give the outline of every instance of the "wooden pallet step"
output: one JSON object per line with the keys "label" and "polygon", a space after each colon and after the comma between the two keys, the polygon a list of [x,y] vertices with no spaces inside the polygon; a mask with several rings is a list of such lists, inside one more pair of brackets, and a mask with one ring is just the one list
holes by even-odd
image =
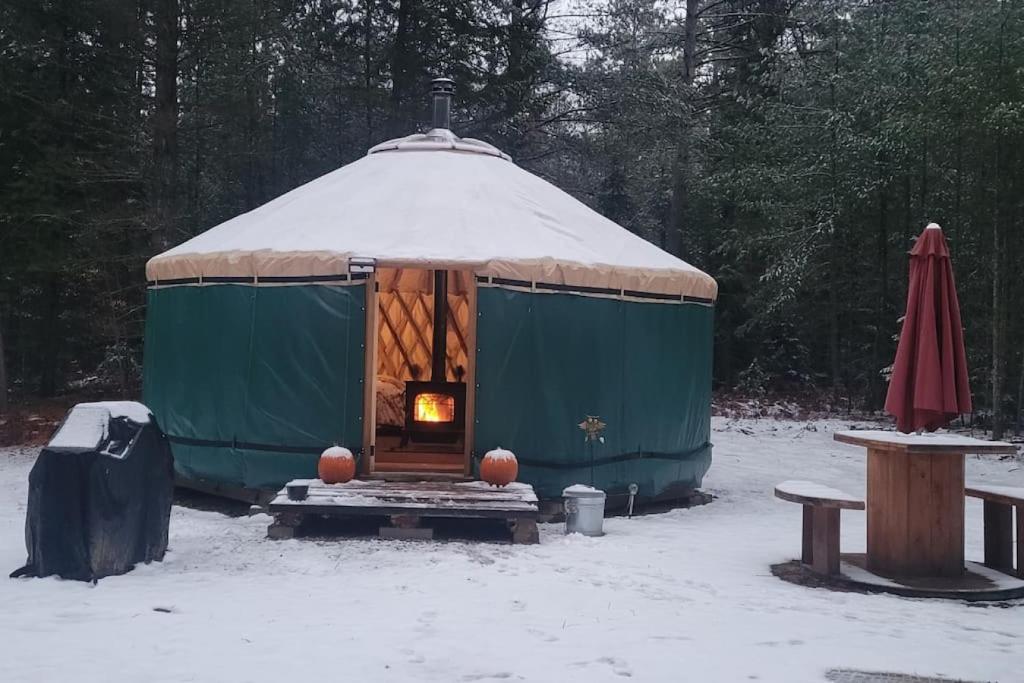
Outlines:
{"label": "wooden pallet step", "polygon": [[536,503],[536,495],[531,492],[509,491],[495,490],[491,491],[476,489],[454,489],[414,488],[404,482],[386,482],[395,485],[384,489],[368,486],[348,487],[335,489],[309,487],[308,497],[322,496],[337,497],[349,495],[397,498],[452,498],[456,499],[471,498],[487,500],[524,500]]}
{"label": "wooden pallet step", "polygon": [[399,462],[375,461],[373,467],[375,472],[379,473],[394,472],[416,472],[427,473],[460,474],[464,473],[464,466],[462,462],[454,463]]}
{"label": "wooden pallet step", "polygon": [[465,483],[473,481],[472,477],[467,477],[461,471],[452,473],[434,472],[392,471],[377,472],[367,475],[360,475],[363,481],[401,482],[408,483]]}

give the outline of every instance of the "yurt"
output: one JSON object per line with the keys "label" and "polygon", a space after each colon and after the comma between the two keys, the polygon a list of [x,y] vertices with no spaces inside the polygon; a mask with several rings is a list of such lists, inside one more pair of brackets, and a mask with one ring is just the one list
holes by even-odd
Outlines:
{"label": "yurt", "polygon": [[498,446],[515,452],[520,476],[544,498],[557,498],[567,484],[592,484],[615,495],[635,484],[644,498],[697,488],[711,461],[709,437],[713,315],[717,287],[713,278],[608,220],[548,182],[518,167],[508,156],[486,142],[454,136],[447,122],[453,84],[440,78],[433,86],[434,129],[374,146],[366,156],[188,240],[149,260],[143,398],[170,439],[180,479],[228,489],[276,489],[292,478],[315,477],[318,454],[330,445],[343,445],[357,455],[360,477],[474,477],[481,455]]}

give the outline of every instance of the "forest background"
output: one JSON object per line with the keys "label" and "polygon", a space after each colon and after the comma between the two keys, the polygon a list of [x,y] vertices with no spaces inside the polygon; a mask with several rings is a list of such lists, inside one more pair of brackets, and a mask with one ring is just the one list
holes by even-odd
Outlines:
{"label": "forest background", "polygon": [[714,376],[717,389],[747,395],[810,395],[834,405],[873,411],[882,403],[905,299],[908,249],[928,221],[941,223],[951,245],[963,316],[978,422],[1000,433],[1020,423],[1024,392],[1024,284],[1017,264],[1024,253],[1024,3],[995,0],[608,0],[12,0],[0,0],[0,412],[21,402],[84,393],[138,394],[148,257],[361,156],[375,143],[427,127],[429,78],[449,75],[459,84],[453,126],[457,134],[484,139],[620,224],[710,273],[718,280]]}

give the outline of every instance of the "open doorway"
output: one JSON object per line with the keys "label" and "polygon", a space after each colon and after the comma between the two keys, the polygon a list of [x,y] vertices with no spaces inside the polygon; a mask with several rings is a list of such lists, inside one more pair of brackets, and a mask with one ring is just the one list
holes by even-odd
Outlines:
{"label": "open doorway", "polygon": [[474,280],[470,271],[381,267],[376,271],[376,358],[373,468],[375,472],[437,473],[461,475],[467,473],[471,430],[473,361],[475,356]]}

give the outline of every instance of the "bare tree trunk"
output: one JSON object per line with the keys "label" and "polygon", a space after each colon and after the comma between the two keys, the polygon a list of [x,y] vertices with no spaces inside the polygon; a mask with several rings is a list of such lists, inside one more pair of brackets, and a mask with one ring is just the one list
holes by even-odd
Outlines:
{"label": "bare tree trunk", "polygon": [[412,86],[413,73],[409,48],[410,36],[414,29],[413,0],[399,0],[397,11],[397,21],[391,59],[391,75],[392,85],[389,122],[389,131],[391,136],[395,137],[415,132],[406,129],[404,118],[405,101]]}
{"label": "bare tree trunk", "polygon": [[[962,180],[963,156],[963,108],[958,104],[956,114],[955,137],[956,141],[955,172],[954,221],[952,235],[952,241],[956,244],[961,233]],[[961,36],[960,1],[955,2],[955,23],[956,27],[955,48],[955,62],[958,72],[961,65]]]}
{"label": "bare tree trunk", "polygon": [[922,142],[921,165],[920,172],[921,176],[918,215],[918,227],[919,231],[925,225],[930,222],[927,212],[928,170],[929,139],[927,133],[923,138]]}
{"label": "bare tree trunk", "polygon": [[151,205],[153,213],[152,245],[155,251],[163,251],[173,242],[174,200],[176,187],[178,103],[177,90],[179,22],[179,0],[156,0],[154,11],[156,46],[155,73],[155,101],[153,117],[153,177]]}
{"label": "bare tree trunk", "polygon": [[247,167],[247,177],[245,185],[246,208],[250,210],[260,205],[264,199],[260,153],[262,145],[261,136],[261,92],[265,84],[262,80],[262,69],[260,65],[260,36],[262,29],[262,3],[258,0],[253,0],[252,5],[253,13],[249,38],[249,57],[250,73],[246,83]]}
{"label": "bare tree trunk", "polygon": [[[664,248],[674,255],[682,256],[685,243],[684,236],[689,200],[689,186],[691,159],[690,152],[692,145],[692,111],[682,114],[686,117],[681,127],[672,170],[672,192],[669,211],[667,237],[664,241]],[[686,13],[684,21],[683,64],[682,82],[688,91],[692,86],[696,75],[697,30],[700,0],[686,0]]]}
{"label": "bare tree trunk", "polygon": [[190,204],[188,233],[195,233],[200,227],[200,218],[201,186],[203,178],[204,162],[204,143],[203,132],[204,118],[202,97],[204,93],[202,89],[202,80],[205,75],[205,62],[202,54],[196,57],[195,69],[193,107],[193,115],[195,122],[193,158],[189,204]]}
{"label": "bare tree trunk", "polygon": [[1022,406],[1024,403],[1024,351],[1021,354],[1021,367],[1018,379],[1018,384],[1017,401],[1014,432],[1019,436],[1021,428]]}
{"label": "bare tree trunk", "polygon": [[[992,416],[992,438],[998,440],[1003,437],[1004,427],[1001,402],[1002,394],[1003,365],[1002,359],[1003,311],[1003,298],[1001,214],[1001,204],[1003,197],[1002,184],[1004,179],[1002,171],[1003,159],[1003,152],[1002,140],[997,140],[995,151],[995,198],[993,204],[992,252],[991,258],[992,280],[992,310],[991,331],[992,335],[991,382]],[[999,57],[1000,77],[1005,78],[1005,19],[1000,23],[999,40]],[[1005,9],[1004,3],[1000,3],[1001,8]]]}
{"label": "bare tree trunk", "polygon": [[5,354],[3,338],[3,319],[2,312],[0,312],[0,414],[4,414],[8,406],[8,393]]}
{"label": "bare tree trunk", "polygon": [[[833,398],[838,399],[841,380],[839,298],[839,275],[838,270],[840,262],[839,234],[836,219],[838,211],[838,135],[835,123],[832,123],[830,133],[831,142],[830,149],[830,188],[829,245],[830,254],[828,271],[829,307],[829,348],[832,382]],[[838,31],[833,36],[834,61],[833,68],[834,77],[830,84],[830,105],[833,113],[837,112],[836,82],[839,71]]]}
{"label": "bare tree trunk", "polygon": [[48,275],[43,286],[44,305],[43,322],[44,337],[41,343],[40,350],[42,361],[42,370],[40,382],[40,393],[46,397],[52,397],[57,393],[59,381],[58,362],[60,347],[60,333],[58,329],[58,324],[60,312],[60,296],[59,273],[53,272]]}
{"label": "bare tree trunk", "polygon": [[373,114],[371,93],[373,68],[372,48],[373,44],[373,20],[374,0],[366,0],[364,23],[364,52],[363,56],[364,78],[365,115],[366,137],[365,145],[367,149],[372,146],[374,141]]}
{"label": "bare tree trunk", "polygon": [[[910,248],[910,242],[912,234],[912,187],[911,178],[909,172],[905,170],[903,174],[903,231],[902,242],[900,247],[901,253],[907,253]],[[909,267],[902,268],[902,289],[904,300],[908,294],[909,286]]]}
{"label": "bare tree trunk", "polygon": [[[992,316],[991,331],[992,337],[991,388],[992,410],[992,425],[993,439],[998,440],[1002,438],[1004,430],[1001,407],[1002,385],[1002,350],[1001,346],[1002,326],[1002,297],[1001,252],[999,218],[999,202],[997,198],[993,225],[992,257],[991,261],[992,275]],[[997,160],[997,170],[999,164]],[[997,197],[999,193],[997,188]]]}
{"label": "bare tree trunk", "polygon": [[883,363],[882,354],[889,322],[888,313],[888,245],[889,237],[887,217],[888,207],[884,177],[884,156],[880,154],[876,163],[878,175],[878,213],[877,256],[879,264],[879,287],[875,321],[875,331],[872,355],[872,369],[869,390],[871,408],[875,408],[884,402],[884,385],[881,381],[880,371]]}
{"label": "bare tree trunk", "polygon": [[1000,205],[1002,200],[1002,162],[1001,145],[997,142],[995,167],[996,173],[993,215],[991,264],[992,278],[991,329],[991,380],[992,426],[993,438],[997,440],[1003,438],[1004,428],[1001,402],[1002,396],[1003,363],[1002,358],[1003,314],[1002,240],[1000,221],[1001,217]]}

